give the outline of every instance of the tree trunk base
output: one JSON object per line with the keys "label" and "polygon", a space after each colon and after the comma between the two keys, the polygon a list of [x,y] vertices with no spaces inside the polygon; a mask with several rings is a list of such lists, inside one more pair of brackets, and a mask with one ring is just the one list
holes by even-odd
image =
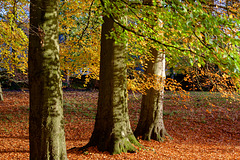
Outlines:
{"label": "tree trunk base", "polygon": [[[134,153],[138,150],[135,147],[135,146],[143,148],[143,147],[138,141],[133,134],[127,137],[119,139],[113,140],[110,143],[107,150],[106,145],[105,143],[101,143],[97,144],[94,142],[90,140],[90,142],[86,145],[82,147],[77,149],[78,151],[82,151],[83,152],[87,151],[89,147],[97,146],[98,150],[101,151],[106,151],[106,150],[110,152],[110,154],[115,155],[113,154],[129,153]],[[70,150],[76,149],[75,148],[75,147],[71,149]]]}
{"label": "tree trunk base", "polygon": [[167,132],[165,128],[163,130],[162,128],[159,132],[156,128],[156,130],[154,129],[153,131],[145,133],[142,137],[142,140],[146,140],[150,141],[151,139],[154,140],[163,142],[166,138],[167,137],[169,137],[171,140],[172,138]]}
{"label": "tree trunk base", "polygon": [[[146,140],[150,141],[152,138],[152,140],[161,141],[161,142],[165,140],[167,136],[168,137],[172,140],[173,139],[167,132],[164,126],[163,122],[159,124],[145,125],[146,126],[138,125],[138,126],[134,133],[136,137],[142,139],[142,140]],[[148,126],[150,127],[147,127]]]}
{"label": "tree trunk base", "polygon": [[114,155],[115,154],[119,154],[123,152],[125,153],[127,152],[134,153],[136,152],[136,148],[133,146],[128,138],[123,138],[125,139],[116,140],[113,145],[112,151],[109,152]]}
{"label": "tree trunk base", "polygon": [[130,142],[134,145],[138,147],[143,148],[143,144],[142,146],[133,134],[131,135],[129,135],[128,138]]}

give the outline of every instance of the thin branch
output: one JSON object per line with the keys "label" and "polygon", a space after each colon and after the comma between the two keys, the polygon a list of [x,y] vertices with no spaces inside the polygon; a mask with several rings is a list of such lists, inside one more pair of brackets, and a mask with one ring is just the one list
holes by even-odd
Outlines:
{"label": "thin branch", "polygon": [[204,43],[201,39],[201,38],[197,36],[195,31],[193,31],[194,36],[199,40],[201,44],[210,50],[214,50],[213,49],[212,47],[208,47],[212,45],[205,43],[207,42]]}
{"label": "thin branch", "polygon": [[88,14],[89,14],[87,22],[87,24],[82,32],[82,33],[78,41],[79,44],[79,41],[83,38],[84,34],[89,26],[90,22],[91,14],[91,9],[94,2],[94,0],[91,2],[91,3]]}
{"label": "thin branch", "polygon": [[188,51],[192,53],[197,54],[190,49],[187,49],[181,48],[171,45],[163,43],[158,40],[155,39],[151,37],[149,37],[146,35],[144,35],[133,30],[128,28],[129,27],[127,27],[123,25],[117,21],[116,21],[112,15],[111,13],[110,15],[111,19],[118,25],[122,28],[130,32],[135,34],[136,35],[147,39],[159,44],[164,46],[164,47],[168,48],[168,47],[176,49],[180,51]]}

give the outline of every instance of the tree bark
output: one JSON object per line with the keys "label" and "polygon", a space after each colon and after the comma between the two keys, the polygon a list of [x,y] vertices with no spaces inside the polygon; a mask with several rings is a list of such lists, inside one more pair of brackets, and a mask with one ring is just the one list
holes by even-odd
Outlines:
{"label": "tree bark", "polygon": [[67,159],[64,128],[62,96],[62,87],[59,58],[58,26],[58,0],[31,0],[30,7],[30,26],[28,62],[29,79],[30,101],[29,133],[30,145],[30,159],[39,160],[47,159],[50,160],[63,160]]}
{"label": "tree bark", "polygon": [[67,88],[70,87],[70,73],[68,69],[67,72],[67,76],[66,74],[67,77],[66,78]]}
{"label": "tree bark", "polygon": [[165,69],[165,54],[163,53],[158,52],[155,48],[151,48],[151,50],[154,60],[153,62],[150,60],[147,62],[148,66],[145,72],[146,75],[150,75],[151,76],[155,75],[159,77],[160,78],[156,79],[156,84],[153,84],[153,86],[157,85],[158,82],[160,87],[159,89],[150,88],[150,89],[146,91],[146,95],[143,95],[142,100],[140,118],[136,129],[134,133],[136,137],[140,137],[144,140],[148,140],[153,139],[158,141],[162,141],[165,136],[167,135],[169,136],[166,131],[163,121],[163,107],[164,91]]}
{"label": "tree bark", "polygon": [[128,112],[127,101],[127,76],[125,44],[117,43],[114,39],[110,39],[106,37],[115,27],[112,19],[105,16],[103,18],[104,22],[102,25],[101,42],[100,65],[100,79],[99,94],[97,114],[95,124],[94,130],[91,137],[90,141],[87,146],[97,146],[100,151],[108,151],[112,154],[118,154],[122,152],[135,152],[135,147],[131,144],[140,145],[133,134],[130,124]]}
{"label": "tree bark", "polygon": [[[152,85],[155,86],[160,86],[157,88],[153,88],[153,87],[146,91],[146,95],[143,95],[142,100],[140,118],[136,129],[134,132],[135,136],[138,137],[142,138],[144,140],[149,140],[153,139],[159,141],[163,141],[164,137],[167,135],[171,138],[166,131],[163,120],[163,110],[164,88],[164,83],[166,75],[165,74],[165,55],[162,51],[162,53],[155,48],[151,47],[151,52],[153,57],[153,61],[151,60],[147,61],[147,66],[148,66],[145,72],[145,75],[156,76],[155,84]],[[153,1],[151,0],[143,0],[143,4],[153,5]],[[151,17],[154,22],[156,18],[157,17],[150,15],[147,17]],[[151,26],[154,28],[154,25]]]}
{"label": "tree bark", "polygon": [[0,84],[0,101],[3,101],[4,100],[2,91],[1,82]]}

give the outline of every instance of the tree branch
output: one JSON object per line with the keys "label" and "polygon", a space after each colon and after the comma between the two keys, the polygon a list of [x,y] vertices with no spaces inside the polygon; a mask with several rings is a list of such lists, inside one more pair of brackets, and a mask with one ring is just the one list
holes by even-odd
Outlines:
{"label": "tree branch", "polygon": [[[79,37],[78,43],[79,45],[79,41],[83,38],[84,34],[89,26],[90,22],[91,14],[91,9],[94,2],[94,0],[91,1],[93,2],[91,2],[88,14],[89,14],[88,18],[87,23],[81,34],[80,39]],[[81,46],[80,44],[79,46]]]}

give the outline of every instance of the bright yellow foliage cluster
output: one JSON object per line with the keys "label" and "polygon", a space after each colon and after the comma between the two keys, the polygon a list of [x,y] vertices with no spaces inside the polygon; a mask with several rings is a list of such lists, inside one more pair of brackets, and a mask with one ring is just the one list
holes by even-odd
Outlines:
{"label": "bright yellow foliage cluster", "polygon": [[7,0],[5,1],[1,1],[0,4],[1,10],[0,12],[2,16],[0,20],[0,67],[1,69],[5,69],[10,73],[14,75],[14,72],[18,69],[25,73],[26,73],[27,65],[27,56],[28,38],[27,33],[28,35],[28,23],[29,19],[26,12],[28,12],[28,4],[27,0],[16,1],[12,0]]}
{"label": "bright yellow foliage cluster", "polygon": [[100,57],[99,59],[100,51],[100,31],[101,27],[97,17],[93,13],[97,11],[96,4],[93,3],[93,1],[88,1],[84,0],[82,1],[73,0],[69,1],[65,1],[62,3],[60,8],[59,27],[60,36],[62,36],[64,40],[60,44],[60,52],[61,68],[64,72],[70,76],[76,76],[81,79],[81,75],[89,73],[89,78],[97,79],[99,72],[99,64]]}

